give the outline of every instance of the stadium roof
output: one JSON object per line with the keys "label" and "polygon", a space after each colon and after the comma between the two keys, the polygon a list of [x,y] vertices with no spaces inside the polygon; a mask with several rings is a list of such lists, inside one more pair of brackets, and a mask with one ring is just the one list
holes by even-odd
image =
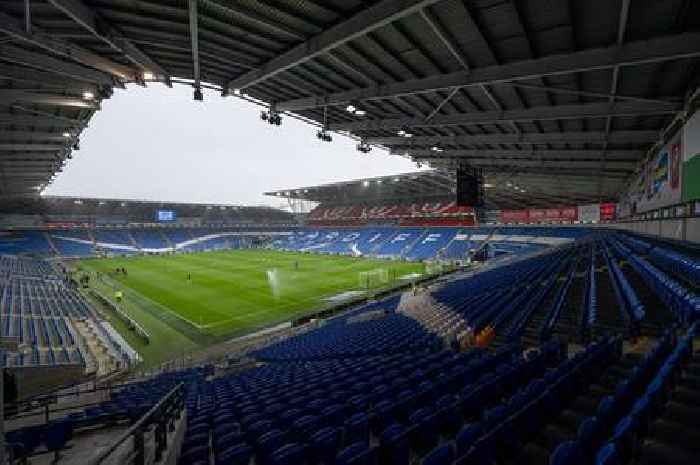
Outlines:
{"label": "stadium roof", "polygon": [[277,2],[205,0],[4,0],[0,5],[0,162],[0,195],[36,194],[71,155],[83,129],[112,89],[133,82],[156,81],[213,87],[229,94],[271,103],[271,112],[289,111],[339,132],[350,132],[369,144],[381,145],[436,167],[446,168],[465,162],[562,196],[575,185],[592,198],[613,198],[673,118],[682,117],[700,79],[700,2],[689,0],[570,0],[282,0]]}
{"label": "stadium roof", "polygon": [[[264,195],[331,204],[340,204],[394,202],[454,199],[456,182],[454,172],[442,170],[427,170],[388,176],[382,176],[267,192]],[[484,182],[486,194],[486,208],[522,208],[527,206],[576,205],[596,202],[597,196],[588,193],[579,185],[570,183],[560,186],[562,192],[557,193],[551,189],[544,188],[540,182],[525,183],[506,172],[496,173],[492,172],[484,176]]]}
{"label": "stadium roof", "polygon": [[44,196],[38,196],[9,198],[0,203],[0,214],[81,214],[97,216],[108,216],[116,213],[126,216],[133,216],[139,213],[147,212],[146,219],[153,219],[152,212],[158,209],[175,210],[178,217],[223,215],[229,217],[239,215],[278,219],[292,219],[291,213],[278,208],[267,206],[249,206],[229,204],[205,203],[193,203],[128,199],[92,198],[64,196]]}

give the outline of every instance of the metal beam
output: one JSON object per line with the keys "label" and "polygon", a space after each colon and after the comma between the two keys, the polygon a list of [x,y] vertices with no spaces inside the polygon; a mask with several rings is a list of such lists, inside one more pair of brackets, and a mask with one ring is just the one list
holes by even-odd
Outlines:
{"label": "metal beam", "polygon": [[139,67],[144,71],[150,72],[164,79],[166,83],[170,83],[170,77],[168,72],[136,46],[119,31],[114,28],[95,13],[90,7],[86,5],[80,0],[47,0],[53,5],[90,32],[96,37],[106,43],[114,49],[124,54],[127,59]]}
{"label": "metal beam", "polygon": [[369,120],[329,124],[329,129],[333,131],[351,131],[351,132],[414,127],[437,127],[517,122],[590,118],[667,114],[674,113],[682,109],[682,105],[677,103],[626,101],[625,102],[607,103],[607,102],[570,105],[547,106],[513,110],[464,113],[460,114],[436,115],[428,120],[424,118],[399,118],[380,120]]}
{"label": "metal beam", "polygon": [[41,71],[31,68],[0,63],[0,78],[6,78],[21,81],[21,84],[14,87],[24,87],[28,84],[40,84],[43,86],[80,94],[86,91],[92,92],[94,95],[98,95],[98,86],[48,72]]}
{"label": "metal beam", "polygon": [[194,84],[196,89],[200,89],[200,80],[199,45],[198,20],[198,0],[188,0],[188,12],[190,41],[193,64],[193,70]]}
{"label": "metal beam", "polygon": [[[495,168],[510,167],[514,169],[518,169],[522,167],[547,169],[552,168],[574,169],[589,170],[591,176],[595,178],[599,175],[594,172],[600,165],[599,160],[546,160],[520,159],[486,158],[471,158],[467,160],[470,166],[484,168]],[[629,173],[633,171],[636,165],[636,161],[610,161],[605,164],[610,170]],[[451,158],[429,157],[420,157],[421,161],[441,163],[442,162],[453,162],[456,160]]]}
{"label": "metal beam", "polygon": [[[400,146],[405,148],[438,145],[502,144],[527,144],[564,143],[604,143],[606,135],[604,132],[592,132],[538,133],[508,134],[471,135],[457,136],[416,136],[409,138],[396,136],[378,137],[369,137],[365,140],[368,144],[394,146]],[[645,144],[659,140],[657,131],[615,131],[610,133],[610,141],[616,143],[634,143]]]}
{"label": "metal beam", "polygon": [[[420,149],[418,150],[409,150],[409,154],[414,158],[457,159],[483,158],[486,159],[522,159],[545,160],[598,160],[600,157],[600,150],[578,150],[574,149],[554,150],[457,150],[445,150],[438,152],[428,149]],[[645,150],[610,150],[608,154],[611,160],[637,162],[644,154]],[[394,150],[391,154],[397,154]]]}
{"label": "metal beam", "polygon": [[23,143],[25,144],[9,143],[0,143],[0,152],[5,151],[14,152],[12,151],[35,152],[44,151],[57,152],[66,149],[65,145],[55,144],[45,144],[39,143],[35,144],[31,144]]}
{"label": "metal beam", "polygon": [[[306,37],[302,34],[273,20],[267,18],[251,10],[245,8],[237,2],[226,2],[210,0],[200,0],[211,6],[222,9],[234,15],[242,17],[248,22],[257,26],[292,38],[297,41],[303,41]],[[272,8],[270,5],[265,5],[266,9]]]}
{"label": "metal beam", "polygon": [[92,115],[88,113],[83,119],[75,119],[55,114],[51,112],[34,108],[28,108],[19,104],[11,104],[11,109],[15,111],[22,112],[26,114],[32,115],[32,117],[40,116],[55,120],[64,122],[73,125],[77,125],[83,128],[87,127],[89,119]]}
{"label": "metal beam", "polygon": [[616,45],[563,54],[559,54],[505,64],[472,69],[471,71],[461,71],[340,92],[331,94],[301,98],[277,103],[280,111],[298,111],[326,106],[341,105],[353,101],[378,99],[432,92],[458,87],[477,86],[515,81],[536,79],[541,77],[612,68],[616,66],[631,66],[700,56],[700,33],[685,33],[640,41],[630,42],[620,46]]}
{"label": "metal beam", "polygon": [[341,45],[383,26],[391,23],[440,1],[441,0],[383,0],[378,3],[363,10],[352,17],[322,32],[282,54],[277,56],[258,68],[250,71],[239,77],[231,80],[227,85],[230,90],[241,89],[257,84],[284,71],[321,55]]}
{"label": "metal beam", "polygon": [[46,161],[55,162],[60,161],[60,158],[55,155],[53,155],[49,152],[40,152],[36,153],[30,152],[23,152],[19,153],[11,153],[10,155],[0,154],[0,162],[4,163],[7,162],[39,161]]}
{"label": "metal beam", "polygon": [[8,61],[12,64],[18,64],[69,77],[81,81],[110,86],[114,86],[114,81],[111,75],[85,67],[80,65],[74,64],[48,56],[42,53],[32,52],[15,46],[0,44],[0,58]]}
{"label": "metal beam", "polygon": [[83,64],[104,72],[114,75],[120,79],[126,81],[135,79],[137,73],[134,69],[112,61],[74,44],[48,34],[35,26],[33,33],[27,33],[22,27],[21,22],[10,16],[0,12],[0,31],[6,33],[11,37],[48,51],[71,59]]}
{"label": "metal beam", "polygon": [[[551,176],[567,176],[578,177],[583,179],[587,179],[591,182],[594,182],[600,174],[587,168],[580,169],[563,167],[564,168],[552,167],[515,167],[514,175],[526,174],[524,175],[537,174]],[[617,179],[621,181],[625,180],[629,176],[629,171],[606,171],[602,176],[613,179]],[[503,172],[503,166],[496,165],[492,166],[481,165],[480,167],[484,168],[486,174],[493,172]]]}
{"label": "metal beam", "polygon": [[16,131],[0,129],[0,139],[19,140],[17,139],[23,140],[27,139],[60,142],[64,142],[69,140],[69,138],[65,137],[60,133],[40,131]]}
{"label": "metal beam", "polygon": [[78,128],[84,126],[79,120],[74,120],[72,122],[61,119],[44,116],[19,115],[15,114],[0,114],[0,126],[7,126],[11,125],[16,126],[32,126],[45,127],[68,128]]}
{"label": "metal beam", "polygon": [[23,102],[55,106],[64,106],[80,108],[90,108],[95,109],[99,107],[98,103],[93,100],[86,100],[82,98],[61,95],[53,93],[44,93],[27,91],[10,89],[0,89],[0,100],[8,103]]}
{"label": "metal beam", "polygon": [[[624,43],[627,27],[631,2],[631,0],[622,0],[618,28],[617,45],[620,46]],[[615,102],[615,97],[617,92],[620,70],[620,66],[615,66],[612,73],[610,95],[607,102],[611,103]],[[608,144],[607,139],[602,150],[602,157],[600,165],[600,171],[602,172],[605,168],[605,161]],[[606,135],[608,134],[612,128],[612,117],[606,117],[605,128]],[[601,178],[599,182],[599,190],[602,190],[603,184],[603,179]]]}

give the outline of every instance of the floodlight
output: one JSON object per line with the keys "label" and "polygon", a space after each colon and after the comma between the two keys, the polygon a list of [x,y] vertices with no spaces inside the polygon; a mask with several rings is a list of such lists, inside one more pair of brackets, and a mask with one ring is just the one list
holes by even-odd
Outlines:
{"label": "floodlight", "polygon": [[70,138],[71,136],[72,135],[68,132],[65,132],[61,135],[66,138]]}
{"label": "floodlight", "polygon": [[354,105],[349,105],[346,107],[346,111],[350,113],[351,113],[355,112],[356,108]]}
{"label": "floodlight", "polygon": [[93,92],[89,91],[84,91],[86,92],[83,92],[82,96],[84,100],[90,100],[94,99],[95,96]]}
{"label": "floodlight", "polygon": [[357,116],[364,116],[366,115],[366,111],[364,110],[356,110],[354,114]]}

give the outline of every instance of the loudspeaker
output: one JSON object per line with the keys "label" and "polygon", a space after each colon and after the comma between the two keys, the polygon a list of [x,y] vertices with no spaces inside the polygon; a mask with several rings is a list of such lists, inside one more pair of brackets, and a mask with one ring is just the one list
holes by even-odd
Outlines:
{"label": "loudspeaker", "polygon": [[456,178],[457,179],[456,202],[458,206],[469,206],[478,207],[483,205],[483,175],[480,169],[468,167],[461,167],[457,169]]}

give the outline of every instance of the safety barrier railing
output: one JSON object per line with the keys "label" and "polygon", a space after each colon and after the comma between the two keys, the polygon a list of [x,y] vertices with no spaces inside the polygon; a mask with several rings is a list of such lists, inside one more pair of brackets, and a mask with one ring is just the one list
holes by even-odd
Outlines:
{"label": "safety barrier railing", "polygon": [[[144,465],[146,461],[146,434],[153,431],[153,463],[160,461],[168,446],[168,433],[174,430],[176,421],[180,419],[185,409],[185,385],[181,382],[168,392],[163,398],[107,448],[89,461],[89,465],[100,465],[108,462],[112,458],[117,459],[115,454],[120,453],[119,461],[120,465]],[[127,451],[122,450],[122,446],[132,449]]]}

